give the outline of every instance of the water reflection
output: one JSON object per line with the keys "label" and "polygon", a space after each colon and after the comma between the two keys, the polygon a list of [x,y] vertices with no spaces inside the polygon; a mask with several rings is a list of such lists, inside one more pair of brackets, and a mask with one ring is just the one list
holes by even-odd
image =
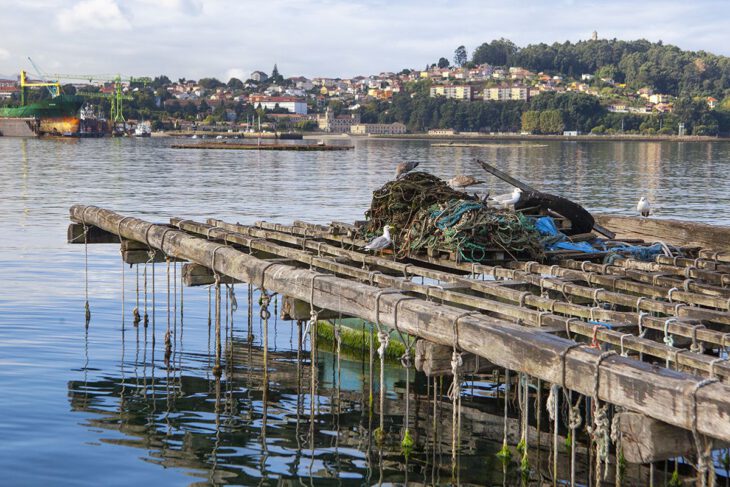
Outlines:
{"label": "water reflection", "polygon": [[[450,479],[451,403],[439,394],[435,403],[431,383],[421,376],[411,385],[410,424],[416,447],[406,464],[399,444],[405,411],[402,372],[396,365],[388,367],[390,387],[385,409],[386,441],[381,452],[370,439],[377,420],[369,413],[363,363],[340,357],[341,368],[336,371],[337,357],[331,352],[320,350],[316,371],[318,387],[314,399],[309,392],[310,373],[309,352],[301,349],[269,352],[268,377],[263,376],[263,349],[234,335],[225,348],[224,374],[220,379],[206,375],[208,357],[181,353],[176,366],[167,367],[151,359],[149,330],[140,327],[124,332],[122,353],[133,347],[133,357],[122,357],[118,377],[107,373],[99,380],[68,381],[70,407],[76,412],[92,413],[83,425],[99,433],[99,442],[143,449],[145,460],[165,467],[181,468],[201,479],[192,485],[236,483],[246,485],[278,483],[353,485],[409,481],[440,485]],[[462,483],[480,485],[503,482],[495,454],[501,442],[501,418],[494,403],[476,400],[465,401],[459,477]],[[122,436],[102,433],[102,431],[120,432]]]}
{"label": "water reflection", "polygon": [[[440,385],[434,410],[434,385],[419,376],[411,386],[410,428],[416,444],[406,469],[400,449],[403,422],[404,372],[399,365],[387,368],[386,428],[389,433],[382,460],[370,434],[379,421],[368,414],[368,367],[359,360],[341,360],[338,374],[336,352],[322,347],[315,367],[318,389],[312,402],[309,392],[309,345],[298,348],[298,327],[275,321],[269,323],[268,398],[264,402],[261,363],[262,330],[259,321],[239,317],[257,305],[241,295],[235,320],[224,312],[221,381],[213,376],[215,336],[208,324],[208,291],[175,288],[180,275],[172,277],[171,354],[165,365],[167,323],[165,269],[156,268],[156,300],[148,328],[131,326],[131,310],[135,304],[136,270],[126,270],[125,327],[120,321],[122,273],[117,245],[90,247],[88,283],[92,313],[90,328],[84,329],[84,247],[65,244],[68,209],[74,203],[95,204],[159,222],[173,216],[198,219],[212,217],[248,223],[261,219],[284,222],[300,219],[319,222],[360,220],[375,189],[391,178],[396,162],[419,159],[422,169],[446,178],[458,173],[483,175],[472,159],[483,158],[541,189],[570,196],[592,210],[632,213],[639,195],[645,193],[654,201],[659,217],[688,218],[730,224],[730,143],[500,143],[485,147],[438,148],[424,141],[358,140],[354,151],[326,153],[248,153],[170,149],[171,140],[131,139],[62,141],[0,138],[0,223],[8,230],[0,241],[0,267],[5,285],[0,285],[0,386],[8,400],[2,403],[0,462],[7,484],[98,484],[94,471],[105,471],[107,483],[180,483],[179,470],[195,475],[201,483],[287,483],[301,475],[303,483],[358,484],[406,480],[438,485],[450,481],[451,404],[445,397],[448,381]],[[499,485],[504,481],[494,453],[501,447],[502,410],[486,384],[464,403],[460,482]],[[488,176],[489,188],[502,193],[505,184]],[[517,443],[517,420],[512,417],[510,442]],[[546,472],[545,455],[535,473]],[[165,470],[154,463],[180,467]]]}

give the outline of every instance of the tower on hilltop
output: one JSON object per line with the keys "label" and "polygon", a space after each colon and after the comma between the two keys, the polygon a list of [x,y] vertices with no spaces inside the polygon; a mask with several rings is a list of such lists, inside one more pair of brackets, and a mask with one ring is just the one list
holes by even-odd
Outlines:
{"label": "tower on hilltop", "polygon": [[597,31],[594,30],[592,33],[591,40],[595,41],[598,40],[598,35]]}

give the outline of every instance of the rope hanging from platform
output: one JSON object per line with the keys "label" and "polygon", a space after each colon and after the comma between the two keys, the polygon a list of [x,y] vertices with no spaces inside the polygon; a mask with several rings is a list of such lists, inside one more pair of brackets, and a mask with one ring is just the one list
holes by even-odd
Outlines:
{"label": "rope hanging from platform", "polygon": [[552,471],[553,486],[557,486],[557,466],[558,444],[559,410],[558,412],[559,390],[559,386],[556,384],[551,384],[550,391],[546,403],[546,407],[553,431],[553,440],[551,445],[552,463]]}
{"label": "rope hanging from platform", "polygon": [[379,346],[377,350],[380,361],[379,394],[379,404],[380,408],[379,415],[379,427],[375,432],[375,438],[379,447],[382,447],[385,438],[384,419],[385,397],[386,388],[385,379],[385,356],[389,343],[389,333],[382,328],[380,321],[380,299],[383,294],[391,294],[400,293],[400,291],[396,291],[380,290],[376,295],[375,318],[375,323],[377,331],[377,335]]}
{"label": "rope hanging from platform", "polygon": [[410,369],[412,366],[411,352],[414,341],[408,339],[401,331],[398,325],[398,312],[399,306],[403,301],[408,300],[419,299],[414,297],[401,296],[394,305],[394,326],[399,337],[404,347],[404,352],[401,358],[401,364],[406,370],[405,410],[404,421],[404,428],[403,437],[401,443],[401,450],[407,460],[410,456],[414,443],[409,431],[410,421]]}
{"label": "rope hanging from platform", "polygon": [[714,487],[716,481],[712,450],[713,443],[712,439],[699,433],[697,423],[697,394],[701,388],[721,381],[716,377],[711,377],[706,379],[699,381],[694,385],[690,394],[692,401],[691,415],[690,419],[691,429],[696,448],[698,461],[696,468],[698,472],[701,487]]}
{"label": "rope hanging from platform", "polygon": [[215,363],[213,370],[213,375],[218,379],[222,376],[221,359],[221,304],[220,281],[220,275],[214,273],[215,284],[214,282],[215,294],[215,330],[216,340]]}
{"label": "rope hanging from platform", "polygon": [[508,464],[511,458],[511,451],[508,446],[508,441],[507,437],[508,429],[508,412],[509,404],[510,382],[510,370],[505,368],[504,389],[504,402],[503,425],[503,442],[502,447],[496,456],[501,460],[504,468]]}
{"label": "rope hanging from platform", "polygon": [[133,324],[136,328],[141,321],[141,318],[139,310],[140,301],[139,297],[140,291],[139,281],[140,283],[139,274],[139,265],[135,265],[136,273],[136,304],[133,310]]}
{"label": "rope hanging from platform", "polygon": [[568,396],[569,414],[569,418],[568,427],[570,431],[569,435],[570,461],[570,481],[571,487],[575,487],[575,478],[576,456],[575,446],[576,440],[576,431],[580,426],[582,422],[580,411],[580,404],[582,400],[582,396],[578,394],[578,398],[575,404],[572,403],[572,391],[570,391]]}
{"label": "rope hanging from platform", "polygon": [[[271,316],[269,309],[271,297],[265,289],[261,289],[260,310],[260,317],[262,321],[262,337],[263,359],[263,385],[265,393],[264,400],[266,403],[266,397],[268,393],[268,322]],[[232,304],[231,309],[234,308]]]}
{"label": "rope hanging from platform", "polygon": [[597,485],[600,486],[601,480],[601,470],[604,466],[603,477],[605,479],[608,473],[608,456],[610,444],[610,423],[607,416],[608,404],[601,405],[599,400],[600,374],[600,365],[606,358],[618,354],[612,350],[601,353],[598,358],[595,367],[595,379],[592,399],[593,413],[593,426],[587,426],[587,430],[596,446],[596,463],[595,468]]}
{"label": "rope hanging from platform", "polygon": [[83,227],[84,246],[85,262],[85,307],[84,305],[85,313],[85,327],[88,328],[90,322],[91,316],[89,301],[88,282],[88,227],[84,222]]}
{"label": "rope hanging from platform", "polygon": [[144,267],[144,304],[143,323],[145,328],[147,328],[149,324],[148,305],[147,279],[147,267],[150,260],[145,262]]}
{"label": "rope hanging from platform", "polygon": [[448,396],[452,401],[452,481],[458,473],[458,451],[460,447],[461,419],[461,388],[463,361],[463,357],[460,351],[459,342],[459,321],[463,318],[472,315],[481,313],[475,311],[471,311],[460,314],[456,317],[453,323],[452,350],[451,367],[453,378],[451,386],[448,392]]}
{"label": "rope hanging from platform", "polygon": [[117,226],[117,234],[119,239],[120,247],[120,253],[122,253],[121,265],[122,273],[122,291],[121,295],[122,305],[122,328],[124,331],[125,321],[125,283],[125,263],[123,257],[122,248],[123,240],[121,234],[121,226],[124,221],[133,217],[123,217],[119,222]]}
{"label": "rope hanging from platform", "polygon": [[528,436],[529,414],[529,384],[526,374],[520,373],[518,377],[518,389],[521,425],[520,423],[521,439],[517,446],[517,450],[521,455],[520,470],[524,484],[529,480]]}
{"label": "rope hanging from platform", "polygon": [[171,314],[170,297],[171,292],[170,285],[170,259],[166,257],[166,264],[167,296],[167,323],[165,336],[164,340],[165,344],[165,350],[164,361],[165,365],[169,368],[171,353],[172,355],[171,332],[171,321],[170,312]]}

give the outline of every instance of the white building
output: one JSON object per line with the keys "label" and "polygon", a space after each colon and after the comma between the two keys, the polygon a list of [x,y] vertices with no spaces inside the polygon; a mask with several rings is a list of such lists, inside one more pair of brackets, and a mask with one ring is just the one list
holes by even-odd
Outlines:
{"label": "white building", "polygon": [[530,92],[529,88],[522,86],[513,86],[509,87],[488,88],[484,89],[483,100],[488,101],[528,100],[530,96]]}
{"label": "white building", "polygon": [[406,127],[404,124],[396,122],[391,124],[355,124],[350,127],[350,133],[357,135],[367,135],[371,134],[378,135],[389,135],[406,134]]}
{"label": "white building", "polygon": [[302,114],[307,114],[307,105],[305,100],[293,97],[273,97],[257,95],[253,95],[249,98],[254,107],[272,110],[279,108],[287,110],[291,113]]}

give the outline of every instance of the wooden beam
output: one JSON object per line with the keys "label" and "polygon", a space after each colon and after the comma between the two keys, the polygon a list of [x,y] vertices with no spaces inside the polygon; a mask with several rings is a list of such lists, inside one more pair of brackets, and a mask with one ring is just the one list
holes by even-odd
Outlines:
{"label": "wooden beam", "polygon": [[[281,313],[281,319],[287,321],[310,320],[311,316],[310,302],[286,296],[282,296]],[[344,318],[348,318],[348,316],[342,315],[340,313],[325,309],[323,310],[318,310],[317,318],[320,320],[328,320],[336,319],[340,317]]]}
{"label": "wooden beam", "polygon": [[617,240],[625,237],[632,238],[640,238],[650,242],[662,241],[668,244],[680,246],[696,246],[715,249],[725,249],[730,241],[730,227],[713,225],[677,220],[635,217],[603,214],[593,215],[600,224],[615,231]]}
{"label": "wooden beam", "polygon": [[[695,442],[691,432],[648,417],[634,412],[619,412],[618,417],[619,429],[621,433],[621,444],[626,461],[630,463],[637,463],[646,464],[682,456],[690,456],[696,453]],[[723,447],[717,444],[712,447],[716,449]]]}
{"label": "wooden beam", "polygon": [[[444,346],[423,340],[417,340],[415,344],[415,354],[414,365],[416,370],[424,372],[424,374],[430,377],[435,376],[449,376],[453,375],[451,362],[452,358],[453,347]],[[490,373],[497,368],[494,364],[476,355],[469,353],[462,354],[463,368],[464,372],[468,374],[485,374]]]}
{"label": "wooden beam", "polygon": [[86,226],[87,232],[85,237],[84,234],[84,225],[80,223],[70,223],[67,232],[67,243],[74,244],[82,244],[86,243],[91,244],[118,244],[120,241],[118,236],[94,226]]}
{"label": "wooden beam", "polygon": [[[187,263],[182,266],[182,273],[183,283],[187,286],[200,286],[215,284],[215,276],[212,270],[205,266],[193,263]],[[243,282],[227,276],[221,276],[221,284],[239,284]]]}
{"label": "wooden beam", "polygon": [[394,290],[387,290],[322,273],[278,263],[269,263],[228,246],[135,218],[127,218],[108,210],[75,205],[70,210],[72,218],[86,217],[89,222],[107,231],[120,233],[126,238],[145,241],[169,255],[208,266],[219,272],[266,289],[304,300],[312,299],[315,306],[341,312],[393,328],[397,326],[402,332],[448,346],[456,339],[461,350],[477,354],[498,366],[522,372],[549,382],[561,384],[579,393],[592,396],[597,386],[598,399],[631,409],[688,430],[696,425],[699,433],[730,441],[730,386],[720,383],[706,383],[696,376],[662,368],[620,356],[602,357],[600,351],[584,347],[576,348],[573,341],[483,315],[465,315],[463,309],[416,299],[404,300],[407,296]]}

